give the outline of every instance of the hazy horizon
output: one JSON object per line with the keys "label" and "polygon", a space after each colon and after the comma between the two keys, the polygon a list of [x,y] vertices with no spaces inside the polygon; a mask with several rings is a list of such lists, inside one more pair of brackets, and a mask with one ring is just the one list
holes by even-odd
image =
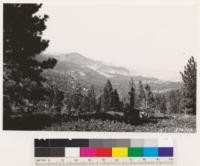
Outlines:
{"label": "hazy horizon", "polygon": [[55,52],[64,53],[77,52],[84,56],[94,60],[98,60],[131,69],[135,75],[149,76],[158,78],[162,80],[181,81],[181,76],[179,72],[183,70],[190,56],[196,57],[197,47],[197,8],[191,4],[186,5],[176,4],[171,5],[169,4],[164,5],[154,4],[150,5],[126,4],[121,5],[117,4],[90,4],[43,4],[40,13],[44,13],[50,16],[46,24],[47,28],[42,37],[50,40],[50,44],[44,53],[51,53]]}

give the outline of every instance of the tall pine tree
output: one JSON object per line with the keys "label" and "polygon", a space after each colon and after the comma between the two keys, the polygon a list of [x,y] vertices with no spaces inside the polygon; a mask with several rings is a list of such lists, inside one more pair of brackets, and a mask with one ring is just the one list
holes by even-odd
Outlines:
{"label": "tall pine tree", "polygon": [[87,96],[88,98],[89,110],[87,111],[92,112],[96,111],[96,97],[94,87],[92,84],[90,88],[88,91]]}
{"label": "tall pine tree", "polygon": [[139,120],[139,112],[136,108],[135,110],[135,85],[132,77],[129,83],[130,87],[130,91],[128,92],[129,96],[129,104],[125,104],[125,117],[128,121],[129,122],[133,123]]}
{"label": "tall pine tree", "polygon": [[184,97],[182,103],[184,103],[183,108],[185,111],[191,113],[196,114],[196,84],[197,80],[196,76],[197,70],[197,65],[195,59],[194,61],[194,57],[191,57],[188,61],[187,65],[184,67],[184,71],[182,72],[181,73],[182,79],[184,84],[183,91],[183,95]]}
{"label": "tall pine tree", "polygon": [[135,108],[135,85],[132,77],[129,84],[130,86],[129,96],[130,106],[130,112],[133,112]]}
{"label": "tall pine tree", "polygon": [[111,93],[111,108],[109,108],[113,111],[120,111],[120,105],[121,103],[120,102],[118,93],[116,89],[114,89]]}
{"label": "tall pine tree", "polygon": [[[47,15],[39,16],[35,13],[41,8],[42,4],[4,4],[3,7],[3,62],[4,68],[3,66],[4,74],[3,72],[4,98],[4,111],[10,111],[25,107],[25,101],[35,104],[43,98],[44,98],[46,90],[43,85],[45,79],[40,75],[44,69],[53,68],[56,63],[56,59],[50,59],[40,62],[36,60],[37,55],[47,48],[49,41],[42,39],[43,32],[46,28],[45,23],[48,17]],[[13,105],[16,108],[12,109]]]}
{"label": "tall pine tree", "polygon": [[140,108],[144,108],[145,106],[145,93],[144,88],[142,82],[143,81],[139,81],[138,86],[138,95],[137,104]]}
{"label": "tall pine tree", "polygon": [[101,111],[105,112],[110,111],[111,105],[111,94],[113,90],[112,85],[110,81],[111,80],[107,80],[107,81],[103,90],[103,94],[101,96]]}

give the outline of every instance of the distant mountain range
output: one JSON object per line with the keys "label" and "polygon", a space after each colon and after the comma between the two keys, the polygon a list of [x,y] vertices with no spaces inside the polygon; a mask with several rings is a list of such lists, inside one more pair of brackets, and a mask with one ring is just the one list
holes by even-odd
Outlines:
{"label": "distant mountain range", "polygon": [[129,87],[129,81],[132,76],[137,87],[137,83],[141,80],[144,84],[149,83],[153,91],[158,92],[162,92],[168,91],[174,89],[178,89],[181,87],[182,83],[178,82],[164,81],[162,81],[156,78],[150,77],[136,76],[131,74],[131,72],[127,69],[123,67],[116,66],[104,63],[105,62],[93,60],[82,55],[78,53],[71,53],[67,54],[44,54],[40,55],[39,59],[45,59],[48,57],[53,57],[57,59],[58,61],[52,72],[65,76],[67,75],[71,75],[80,81],[83,85],[87,87],[91,85],[92,84],[98,89],[102,89],[108,78],[111,82],[114,88],[116,88],[119,92],[119,93],[123,95],[128,93]]}

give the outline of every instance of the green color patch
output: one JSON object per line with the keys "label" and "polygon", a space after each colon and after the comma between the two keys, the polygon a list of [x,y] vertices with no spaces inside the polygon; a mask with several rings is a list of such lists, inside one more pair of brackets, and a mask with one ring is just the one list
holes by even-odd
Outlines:
{"label": "green color patch", "polygon": [[133,147],[135,148],[131,147],[129,148],[128,149],[128,157],[142,157],[143,155],[143,148],[137,147]]}

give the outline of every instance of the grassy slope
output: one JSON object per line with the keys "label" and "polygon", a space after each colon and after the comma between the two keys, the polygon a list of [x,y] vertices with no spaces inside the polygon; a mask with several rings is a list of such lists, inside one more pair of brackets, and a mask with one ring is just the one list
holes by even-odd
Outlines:
{"label": "grassy slope", "polygon": [[156,123],[146,123],[142,125],[138,125],[136,126],[122,122],[120,122],[112,120],[107,120],[101,121],[103,120],[92,119],[87,121],[82,119],[80,119],[77,121],[68,122],[64,122],[60,124],[54,124],[50,127],[47,127],[43,130],[62,131],[103,131],[124,132],[167,132],[174,133],[178,132],[188,133],[192,133],[196,132],[196,116],[192,116],[174,115],[174,116],[168,119],[161,119]]}

